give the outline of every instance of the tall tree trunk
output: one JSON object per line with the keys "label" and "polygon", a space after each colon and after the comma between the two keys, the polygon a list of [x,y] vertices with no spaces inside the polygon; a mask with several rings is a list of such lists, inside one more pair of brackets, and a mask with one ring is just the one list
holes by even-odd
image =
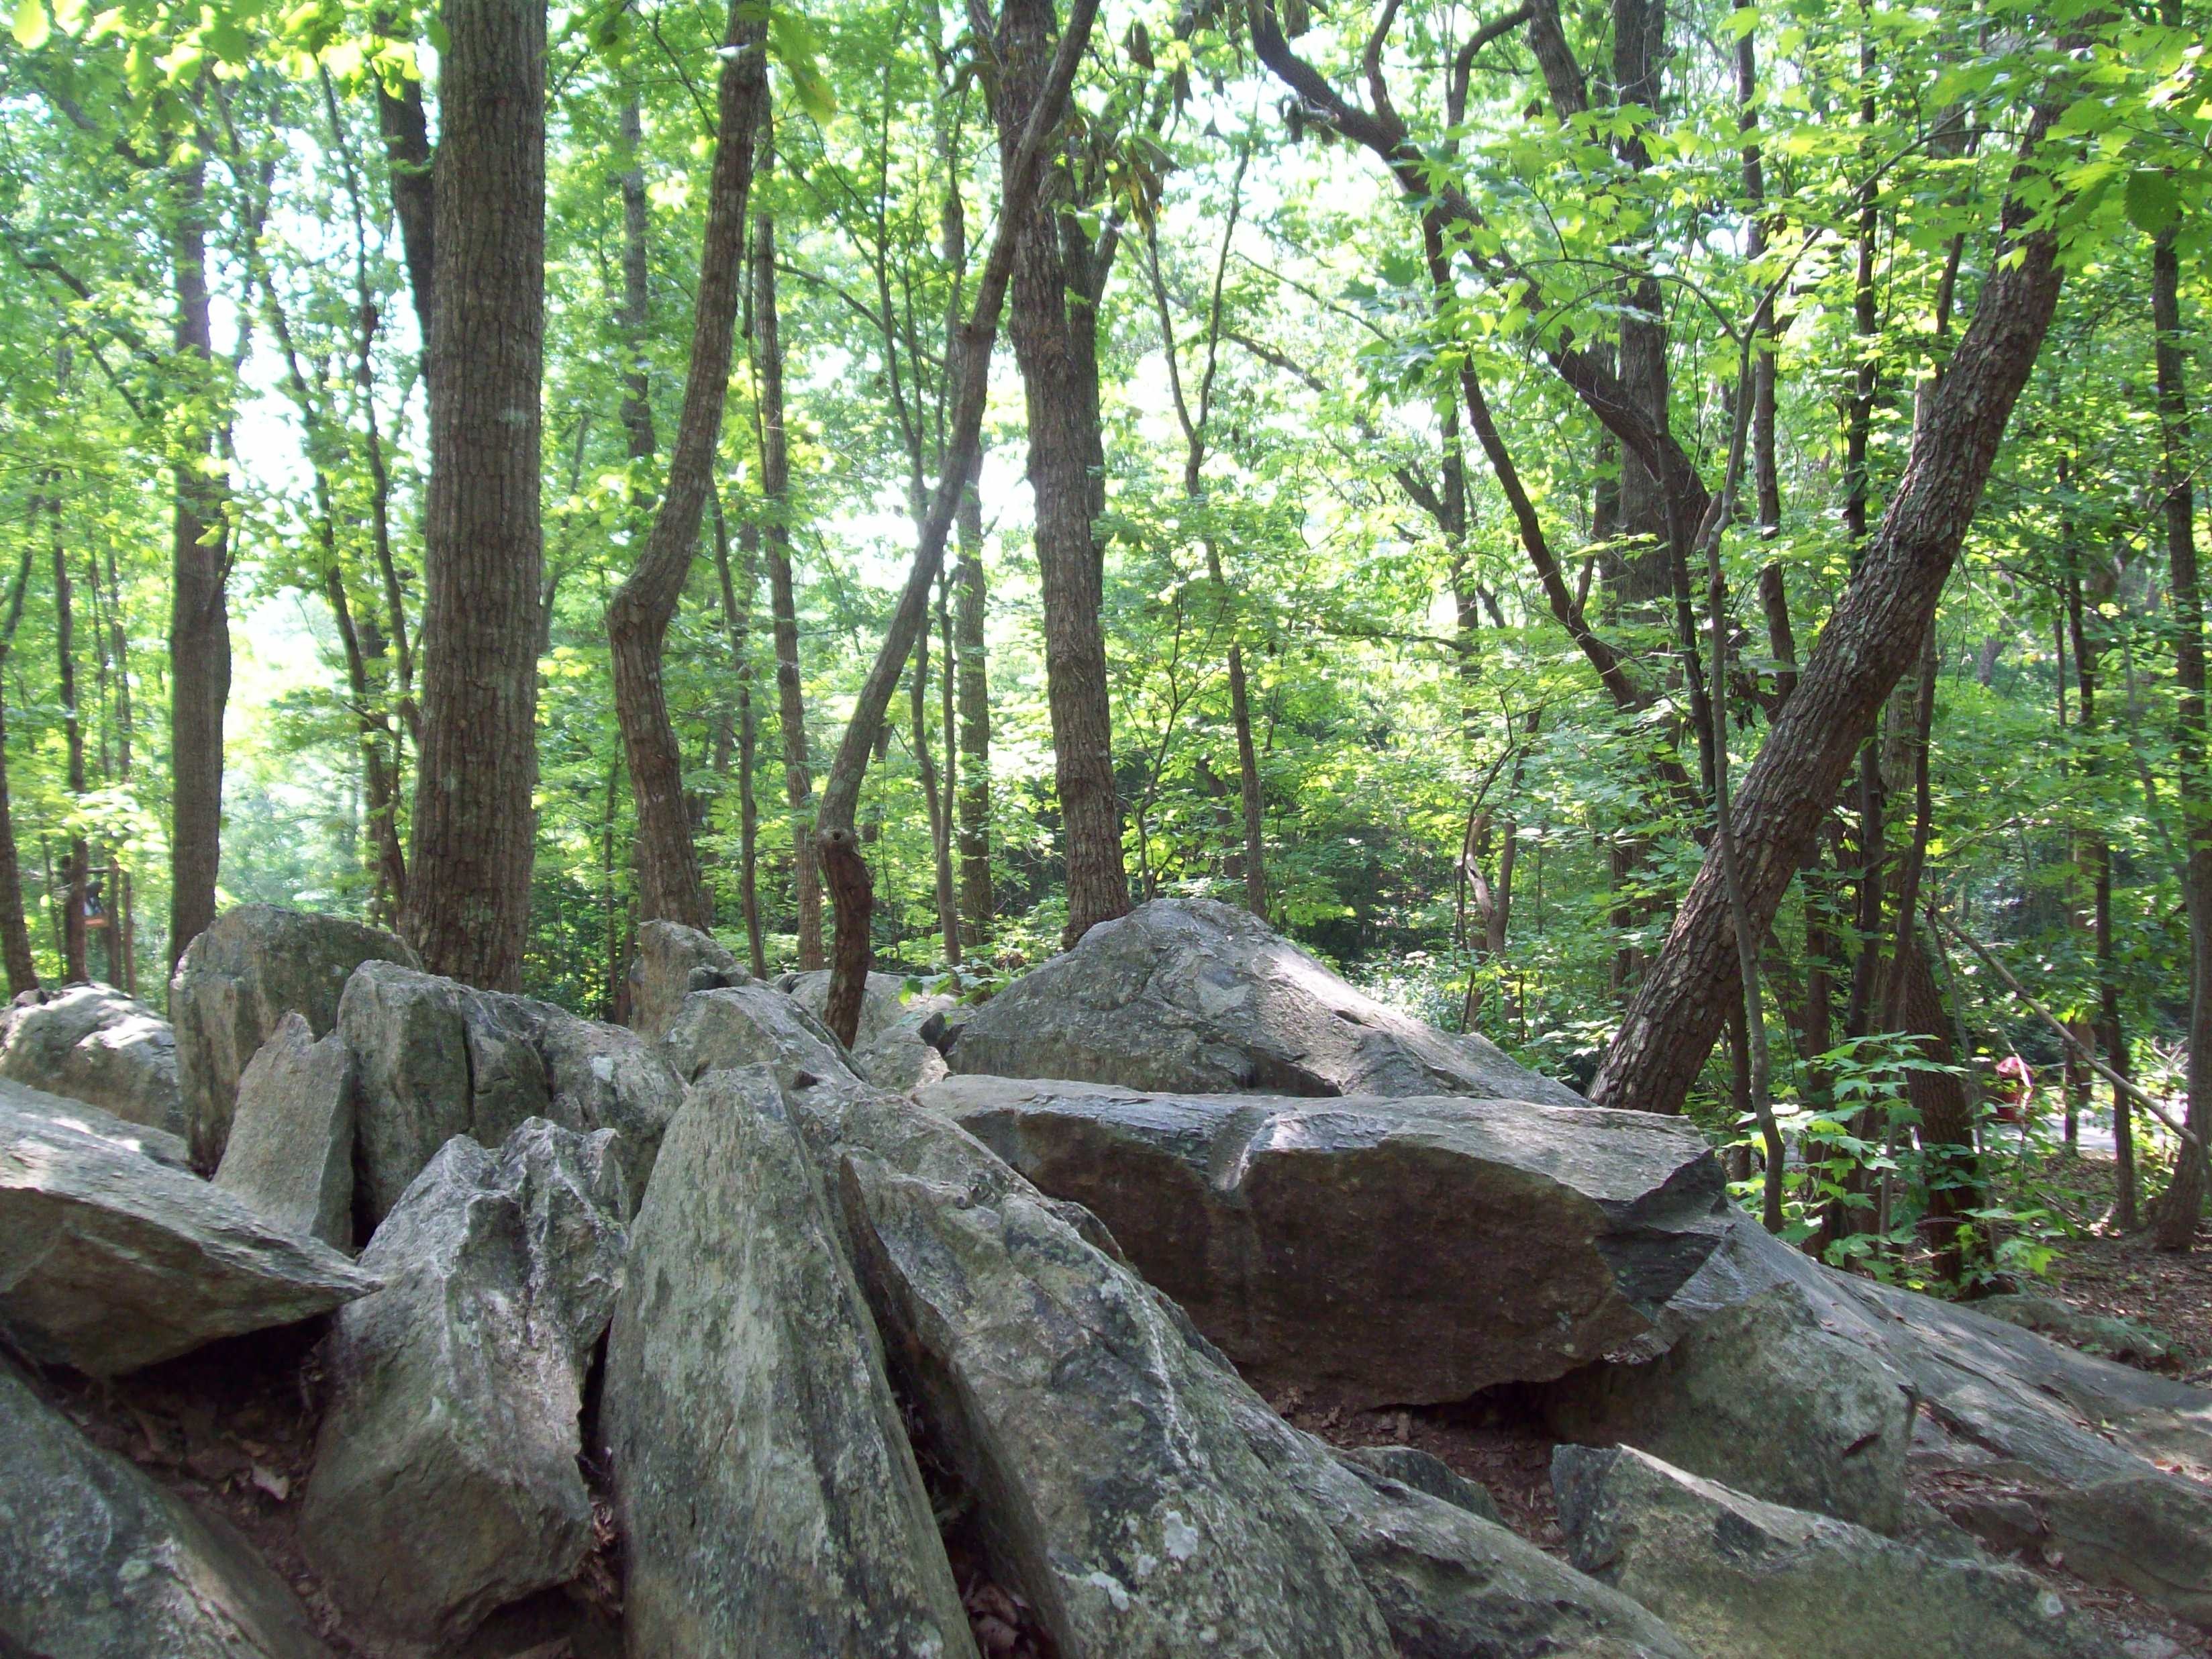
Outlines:
{"label": "tall tree trunk", "polygon": [[[681,751],[666,708],[661,673],[664,644],[697,548],[721,429],[744,272],[744,227],[759,125],[766,101],[765,21],[749,7],[732,5],[720,77],[718,136],[696,295],[693,336],[684,400],[664,493],[644,553],[607,608],[616,701],[636,813],[642,915],[707,929],[714,921],[693,836],[690,801],[684,789]],[[649,411],[625,410],[635,439],[649,434]],[[630,398],[638,401],[644,372],[633,364]]]}
{"label": "tall tree trunk", "polygon": [[[1987,477],[2012,408],[2034,364],[2054,311],[2062,279],[2050,235],[2018,234],[2024,214],[2014,199],[2005,210],[2006,237],[1946,374],[1924,397],[1905,468],[1881,523],[1752,768],[1735,805],[1746,901],[1752,925],[1763,934],[1814,841],[1857,750],[1872,732],[1885,698],[1917,653]],[[1678,1112],[1740,990],[1727,900],[1717,860],[1707,858],[1675,920],[1661,957],[1634,997],[1589,1091],[1598,1104]],[[2051,117],[2039,110],[2030,123],[2028,143],[2039,141]]]}
{"label": "tall tree trunk", "polygon": [[988,663],[986,636],[987,592],[982,556],[980,497],[972,477],[963,490],[957,515],[959,557],[955,568],[958,719],[961,759],[958,809],[960,854],[959,897],[965,944],[971,950],[981,949],[988,941],[995,913],[991,859],[992,790]]}
{"label": "tall tree trunk", "polygon": [[1037,202],[1047,145],[1060,125],[1077,67],[1090,40],[1098,0],[1072,0],[1068,29],[1058,44],[1022,130],[1003,167],[1000,230],[976,284],[972,309],[946,356],[958,366],[939,481],[920,530],[915,561],[834,759],[823,801],[819,842],[836,909],[836,954],[824,1023],[848,1045],[856,1035],[869,960],[872,894],[866,865],[860,856],[854,818],[866,766],[903,665],[921,628],[960,499],[971,484],[977,462],[991,353],[1024,227]]}
{"label": "tall tree trunk", "polygon": [[445,0],[435,199],[429,438],[431,465],[425,512],[422,717],[404,927],[431,971],[495,990],[520,989],[527,939],[535,826],[537,670],[543,549],[539,506],[544,327],[545,7],[543,0]]}
{"label": "tall tree trunk", "polygon": [[[4,696],[0,696],[0,957],[3,957],[10,998],[37,988],[40,983],[24,910],[19,854],[9,796],[7,763]],[[0,619],[0,669],[3,669],[17,631],[33,560],[33,544],[27,538],[18,570],[8,595],[4,619]]]}
{"label": "tall tree trunk", "polygon": [[[219,868],[223,764],[222,726],[232,669],[225,589],[228,562],[226,488],[210,471],[216,453],[216,422],[202,417],[185,437],[173,475],[173,573],[170,631],[172,819],[168,965],[172,970],[185,948],[214,921]],[[214,368],[206,246],[204,163],[196,160],[174,170],[171,253],[176,311],[174,340],[179,360],[193,374],[211,382]]]}
{"label": "tall tree trunk", "polygon": [[736,684],[735,737],[737,744],[740,842],[739,877],[740,909],[747,937],[750,968],[755,977],[765,978],[767,969],[757,891],[757,806],[755,792],[757,732],[752,701],[753,670],[749,639],[758,574],[759,550],[757,526],[750,518],[739,526],[743,579],[733,578],[726,520],[718,497],[714,507],[714,553],[732,673]]}
{"label": "tall tree trunk", "polygon": [[[1025,386],[1030,445],[1028,475],[1035,498],[1035,542],[1041,581],[1048,690],[1065,860],[1068,917],[1062,945],[1071,945],[1094,925],[1125,913],[1130,906],[1111,743],[1111,710],[1103,626],[1103,549],[1093,527],[1103,507],[1103,460],[1098,386],[1097,295],[1087,242],[1072,270],[1067,255],[1078,251],[1081,234],[1064,212],[1073,191],[1064,169],[1054,165],[1020,227],[1007,325]],[[997,33],[1002,75],[993,101],[1004,168],[1011,161],[1040,95],[1059,36],[1052,0],[1005,0]]]}
{"label": "tall tree trunk", "polygon": [[793,849],[799,967],[811,972],[824,966],[820,879],[800,665],[791,544],[789,475],[783,404],[783,360],[777,303],[774,226],[769,215],[757,216],[753,243],[754,319],[759,445],[765,513],[762,535],[769,573],[781,729]]}
{"label": "tall tree trunk", "polygon": [[933,853],[933,887],[941,940],[948,962],[957,962],[959,933],[950,849],[950,791],[940,791],[939,773],[928,728],[929,694],[929,629],[926,625],[917,632],[909,680],[910,714],[913,751],[925,800]]}
{"label": "tall tree trunk", "polygon": [[[128,639],[115,545],[112,539],[105,550],[110,649],[115,678],[115,715],[117,742],[117,781],[127,788],[133,776],[134,720]],[[116,983],[135,1000],[137,994],[132,872],[124,864],[119,848],[113,860],[114,890],[111,896],[112,942],[119,957],[119,969],[112,969]],[[0,842],[4,842],[8,872],[0,877],[0,933],[8,928],[6,915],[10,902],[20,923],[20,887],[17,882],[12,832],[0,813]],[[0,750],[4,750],[4,732],[0,731]],[[0,663],[4,663],[4,646],[0,646]]]}
{"label": "tall tree trunk", "polygon": [[[87,786],[82,722],[78,706],[75,638],[74,595],[64,544],[58,477],[50,475],[46,505],[49,523],[53,575],[58,695],[64,717],[69,795],[74,809],[81,810]],[[64,931],[64,976],[65,983],[88,980],[87,892],[90,867],[89,847],[82,833],[72,833],[68,842],[64,866],[66,896]]]}
{"label": "tall tree trunk", "polygon": [[[2191,1249],[2207,1192],[2207,1159],[2202,1148],[2212,1143],[2212,768],[2208,768],[2205,608],[2194,539],[2194,505],[2178,251],[2171,229],[2158,237],[2153,250],[2152,297],[2158,404],[2161,434],[2165,519],[2178,691],[2178,751],[2183,781],[2178,792],[2183,819],[2183,896],[2188,921],[2191,959],[2185,1125],[2200,1143],[2197,1151],[2179,1146],[2173,1176],[2156,1217],[2154,1237],[2160,1249],[2176,1251]],[[2168,17],[2179,15],[2169,0]]]}
{"label": "tall tree trunk", "polygon": [[938,622],[945,665],[940,678],[940,726],[944,751],[943,816],[937,850],[940,901],[940,920],[949,965],[958,966],[963,958],[963,944],[958,902],[955,842],[960,777],[960,751],[957,732],[957,646],[951,614],[951,572],[941,570],[937,588]]}
{"label": "tall tree trunk", "polygon": [[[2093,826],[2084,838],[2083,858],[2091,883],[2093,948],[2100,994],[2095,1041],[2109,1066],[2124,1077],[2129,1070],[2114,951],[2111,847],[2100,828]],[[2082,580],[2078,571],[2069,571],[2067,589],[2068,622],[2073,644],[2077,682],[2079,724],[2084,737],[2094,744],[2100,716],[2097,708],[2099,641],[2088,629]],[[2124,1089],[2112,1090],[2116,1186],[2112,1224],[2122,1231],[2133,1231],[2140,1225],[2131,1103]]]}
{"label": "tall tree trunk", "polygon": [[[1907,1096],[1919,1119],[1918,1136],[1923,1154],[1927,1199],[1923,1226],[1939,1276],[1954,1285],[1963,1283],[1970,1265],[1966,1233],[1970,1215],[1986,1203],[1974,1141],[1972,1109],[1963,1079],[1954,1071],[1914,1071],[1907,1075]],[[1928,944],[1920,930],[1907,932],[1896,969],[1901,981],[1900,1024],[1923,1042],[1920,1055],[1942,1067],[1962,1062],[1953,1035],[1954,1026],[1932,972]]]}
{"label": "tall tree trunk", "polygon": [[[374,77],[380,131],[386,158],[394,214],[398,225],[422,347],[426,378],[432,364],[432,325],[436,298],[434,251],[437,230],[434,163],[420,79],[404,78],[394,89],[380,75]],[[380,34],[389,27],[390,19],[380,12],[375,23]]]}

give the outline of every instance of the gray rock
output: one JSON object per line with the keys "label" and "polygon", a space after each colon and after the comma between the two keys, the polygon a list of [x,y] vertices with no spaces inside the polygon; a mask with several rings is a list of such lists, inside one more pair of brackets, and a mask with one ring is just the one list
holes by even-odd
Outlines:
{"label": "gray rock", "polygon": [[337,1322],[326,1352],[332,1389],[301,1514],[301,1544],[338,1599],[358,1618],[400,1638],[436,1644],[456,1642],[500,1606],[573,1577],[592,1541],[591,1504],[578,1468],[582,1383],[619,1288],[628,1205],[609,1132],[583,1136],[538,1118],[520,1124],[495,1156],[464,1136],[451,1140],[422,1172],[369,1242],[361,1264],[386,1279],[385,1288],[349,1308]]}
{"label": "gray rock", "polygon": [[352,1057],[336,1033],[316,1041],[303,1015],[289,1012],[241,1076],[232,1130],[214,1182],[266,1217],[282,1231],[349,1251],[353,1249],[353,1161],[356,1121]]}
{"label": "gray rock", "polygon": [[630,1026],[650,1040],[663,1037],[678,1013],[684,998],[694,991],[746,983],[750,977],[732,952],[702,931],[666,920],[652,920],[639,925],[628,975]]}
{"label": "gray rock", "polygon": [[1769,1659],[1776,1654],[1850,1653],[1856,1659],[1922,1659],[1929,1654],[1974,1654],[1978,1659],[2096,1659],[2110,1651],[2110,1639],[2027,1570],[1984,1557],[1938,1554],[1844,1522],[1752,1498],[1632,1449],[1563,1446],[1554,1454],[1553,1482],[1574,1565],[1624,1591],[1697,1638],[1709,1659]]}
{"label": "gray rock", "polygon": [[628,1275],[610,1338],[603,1416],[624,1543],[626,1650],[636,1659],[744,1653],[775,1659],[842,1654],[973,1658],[974,1644],[864,1302],[842,1254],[811,1166],[766,1071],[714,1072],[696,1086],[667,1133],[656,1182],[637,1214]]}
{"label": "gray rock", "polygon": [[[856,1054],[898,1026],[911,1025],[916,1028],[933,1013],[949,1012],[958,1006],[955,996],[921,992],[908,997],[905,976],[882,971],[867,974],[854,1048]],[[817,1020],[824,1018],[830,975],[827,969],[783,975],[775,981]]]}
{"label": "gray rock", "polygon": [[167,1359],[221,1338],[308,1319],[374,1290],[377,1280],[323,1244],[287,1235],[236,1199],[188,1173],[164,1165],[53,1114],[0,1097],[0,1324],[30,1357],[99,1375],[115,1375]]}
{"label": "gray rock", "polygon": [[290,1589],[225,1526],[198,1516],[124,1460],[90,1443],[58,1413],[40,1401],[9,1365],[0,1365],[0,1652],[44,1659],[330,1659]]}
{"label": "gray rock", "polygon": [[945,1079],[949,1071],[942,1051],[925,1038],[921,1030],[922,1020],[909,1017],[864,1042],[853,1055],[854,1067],[867,1081],[891,1093],[910,1094],[921,1088]]}
{"label": "gray rock", "polygon": [[24,992],[15,1000],[0,1022],[0,1077],[102,1108],[123,1119],[173,1134],[184,1132],[185,1116],[179,1085],[176,1044],[170,1024],[112,986],[94,981]]}
{"label": "gray rock", "polygon": [[1506,1525],[1504,1518],[1491,1493],[1479,1483],[1462,1476],[1434,1455],[1409,1445],[1389,1444],[1346,1449],[1339,1453],[1343,1461],[1396,1481],[1497,1525]]}
{"label": "gray rock", "polygon": [[949,1115],[1044,1191],[1091,1209],[1147,1279],[1171,1297],[1263,1392],[1293,1384],[1360,1406],[1455,1401],[1499,1382],[1545,1380],[1654,1337],[1668,1299],[1695,1275],[1732,1224],[1722,1170],[1694,1125],[1647,1114],[1457,1097],[1316,1100],[1150,1094],[1092,1085],[957,1077],[921,1091],[923,1103]]}
{"label": "gray rock", "polygon": [[0,1102],[28,1120],[49,1122],[63,1129],[102,1140],[119,1150],[133,1152],[188,1174],[191,1170],[188,1146],[180,1135],[132,1122],[88,1103],[57,1096],[0,1079]]}
{"label": "gray rock", "polygon": [[1330,1449],[1284,1423],[1224,1369],[1222,1383],[1255,1452],[1329,1525],[1387,1623],[1395,1652],[1407,1659],[1466,1659],[1466,1656],[1546,1656],[1547,1659],[1692,1659],[1693,1650],[1654,1613],[1620,1592],[1587,1577],[1486,1518]]}
{"label": "gray rock", "polygon": [[341,1001],[337,1028],[356,1061],[358,1094],[357,1206],[372,1224],[383,1217],[440,1147],[463,1133],[486,1146],[498,1144],[529,1117],[542,1116],[576,1131],[613,1128],[627,1191],[641,1197],[667,1123],[682,1103],[683,1085],[657,1046],[622,1028],[582,1020],[550,1004],[478,989],[392,963],[370,962],[354,975]]}
{"label": "gray rock", "polygon": [[300,1012],[319,1039],[333,1030],[342,993],[352,971],[363,961],[380,960],[419,966],[413,949],[390,933],[341,918],[258,904],[236,907],[224,913],[184,951],[171,984],[170,1011],[175,1024],[179,1078],[187,1135],[197,1167],[210,1172],[218,1167],[228,1139],[239,1079],[287,1012]]}
{"label": "gray rock", "polygon": [[2109,1358],[2141,1365],[2156,1364],[2172,1359],[2181,1352],[2177,1343],[2164,1333],[2128,1319],[2088,1315],[2053,1297],[2023,1292],[1984,1297],[1971,1304],[1976,1313],[2058,1339],[2072,1346]]}
{"label": "gray rock", "polygon": [[1082,1080],[1146,1090],[1211,1093],[1253,1091],[1312,1097],[1464,1095],[1573,1106],[1585,1104],[1573,1091],[1518,1066],[1482,1037],[1448,1036],[1374,1001],[1242,909],[1204,899],[1159,899],[1088,931],[1074,948],[1040,965],[971,1014],[946,1059],[954,1073]]}

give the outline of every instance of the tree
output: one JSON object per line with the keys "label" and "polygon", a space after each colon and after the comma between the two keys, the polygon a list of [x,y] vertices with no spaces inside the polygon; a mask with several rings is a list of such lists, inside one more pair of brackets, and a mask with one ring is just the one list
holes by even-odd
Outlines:
{"label": "tree", "polygon": [[425,515],[422,714],[404,928],[431,970],[492,989],[520,988],[534,849],[538,672],[543,542],[538,507],[544,299],[544,10],[542,0],[447,0],[441,67],[429,384],[431,471]]}

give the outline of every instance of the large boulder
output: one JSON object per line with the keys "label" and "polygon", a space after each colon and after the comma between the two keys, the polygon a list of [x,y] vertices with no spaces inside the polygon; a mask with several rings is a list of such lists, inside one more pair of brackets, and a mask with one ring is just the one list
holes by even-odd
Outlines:
{"label": "large boulder", "polygon": [[609,1132],[582,1136],[539,1118],[520,1124],[495,1155],[463,1136],[451,1140],[420,1174],[370,1240],[361,1263],[386,1284],[338,1318],[326,1351],[332,1389],[301,1515],[301,1543],[340,1601],[361,1620],[402,1638],[440,1645],[458,1641],[500,1606],[574,1577],[592,1540],[591,1503],[577,1464],[583,1382],[619,1287],[628,1205]]}
{"label": "large boulder", "polygon": [[665,920],[649,920],[639,925],[628,975],[629,1025],[652,1040],[665,1036],[687,995],[695,991],[746,983],[750,976],[730,951],[702,930]]}
{"label": "large boulder", "polygon": [[353,970],[365,960],[420,965],[411,947],[388,933],[339,917],[254,904],[228,909],[187,946],[178,964],[169,993],[185,1129],[198,1168],[211,1172],[219,1165],[227,1142],[240,1076],[288,1011],[301,1013],[317,1038],[333,1030],[342,994]]}
{"label": "large boulder", "polygon": [[946,1057],[954,1073],[1091,1081],[1145,1090],[1205,1093],[1254,1091],[1310,1097],[1462,1095],[1573,1106],[1585,1104],[1573,1091],[1517,1065],[1480,1036],[1450,1036],[1373,1000],[1242,909],[1203,899],[1158,899],[1087,932],[1075,947],[1036,968],[974,1012]]}
{"label": "large boulder", "polygon": [[1707,1659],[1768,1659],[1778,1654],[1849,1653],[1855,1659],[1922,1659],[1929,1654],[1973,1654],[1977,1659],[2100,1659],[2113,1651],[2112,1638],[2068,1607],[2056,1591],[2027,1570],[1978,1553],[1942,1553],[1841,1521],[1752,1498],[1630,1449],[1562,1446],[1554,1455],[1553,1478],[1561,1521],[1575,1566],[1622,1590],[1696,1638]]}
{"label": "large boulder", "polygon": [[770,1074],[759,1069],[714,1072],[696,1087],[666,1135],[655,1182],[637,1215],[629,1270],[611,1335],[602,1417],[624,1546],[627,1651],[636,1659],[681,1659],[738,1651],[774,1659],[842,1653],[946,1659],[975,1654],[965,1616],[864,1302],[842,1256],[812,1169]]}
{"label": "large boulder", "polygon": [[61,1414],[39,1399],[9,1364],[0,1364],[0,1652],[44,1659],[330,1659],[302,1608],[286,1583],[220,1522],[204,1519],[118,1455],[93,1445]]}
{"label": "large boulder", "polygon": [[680,1077],[693,1082],[713,1070],[766,1064],[787,1084],[802,1073],[816,1078],[858,1080],[848,1051],[819,1021],[785,992],[755,981],[740,986],[708,990],[688,995],[665,1036],[665,1050]]}
{"label": "large boulder", "polygon": [[11,1081],[0,1079],[0,1101],[26,1121],[49,1123],[77,1134],[88,1134],[120,1150],[143,1156],[175,1170],[191,1172],[188,1146],[181,1135],[130,1121],[91,1103],[53,1095]]}
{"label": "large boulder", "polygon": [[23,992],[0,1018],[0,1077],[100,1107],[129,1121],[179,1134],[186,1127],[179,1081],[176,1042],[170,1024],[112,986],[95,981]]}
{"label": "large boulder", "polygon": [[47,1111],[25,1109],[0,1096],[0,1328],[28,1356],[99,1375],[115,1375],[170,1358],[216,1340],[311,1318],[374,1290],[377,1280],[325,1244],[289,1235],[228,1193]]}
{"label": "large boulder", "polygon": [[[854,1048],[856,1053],[894,1029],[907,1024],[917,1026],[933,1014],[950,1012],[958,1006],[957,998],[941,994],[919,993],[908,995],[906,977],[895,974],[871,971],[866,976]],[[831,975],[827,969],[782,975],[775,982],[817,1020],[824,1018]]]}
{"label": "large boulder", "polygon": [[213,1184],[246,1202],[283,1231],[351,1251],[354,1237],[352,1209],[356,1106],[351,1056],[336,1033],[316,1041],[303,1015],[289,1012],[241,1076],[232,1131]]}
{"label": "large boulder", "polygon": [[1731,1223],[1723,1172],[1695,1126],[1654,1115],[1468,1098],[1336,1099],[1149,1094],[1094,1085],[957,1077],[921,1091],[922,1103],[946,1113],[1046,1193],[1084,1205],[1102,1219],[1128,1257],[1266,1392],[1294,1384],[1363,1407],[1456,1401],[1497,1382],[1545,1381],[1652,1336],[1668,1299],[1698,1273]]}
{"label": "large boulder", "polygon": [[629,1030],[580,1018],[549,1003],[477,989],[391,963],[371,961],[353,975],[339,1006],[337,1028],[356,1066],[358,1100],[356,1207],[370,1225],[381,1219],[433,1156],[453,1136],[465,1134],[484,1146],[498,1145],[526,1119],[539,1115],[577,1131],[617,1130],[616,1154],[632,1199],[642,1195],[667,1124],[682,1103],[683,1085],[658,1046]]}

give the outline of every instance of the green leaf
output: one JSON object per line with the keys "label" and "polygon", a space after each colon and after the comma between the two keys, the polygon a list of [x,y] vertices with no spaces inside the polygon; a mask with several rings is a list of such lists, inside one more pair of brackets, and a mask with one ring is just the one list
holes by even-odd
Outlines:
{"label": "green leaf", "polygon": [[2180,191],[2171,175],[2161,171],[2139,170],[2130,175],[2124,193],[2125,212],[2130,222],[2147,234],[2157,235],[2172,226],[2180,216]]}
{"label": "green leaf", "polygon": [[836,112],[836,94],[819,67],[819,47],[811,27],[803,15],[780,6],[770,13],[769,27],[773,53],[783,66],[803,110],[816,121],[826,120]]}
{"label": "green leaf", "polygon": [[12,33],[16,43],[26,51],[35,51],[46,43],[50,34],[50,23],[44,0],[18,0],[13,18]]}

